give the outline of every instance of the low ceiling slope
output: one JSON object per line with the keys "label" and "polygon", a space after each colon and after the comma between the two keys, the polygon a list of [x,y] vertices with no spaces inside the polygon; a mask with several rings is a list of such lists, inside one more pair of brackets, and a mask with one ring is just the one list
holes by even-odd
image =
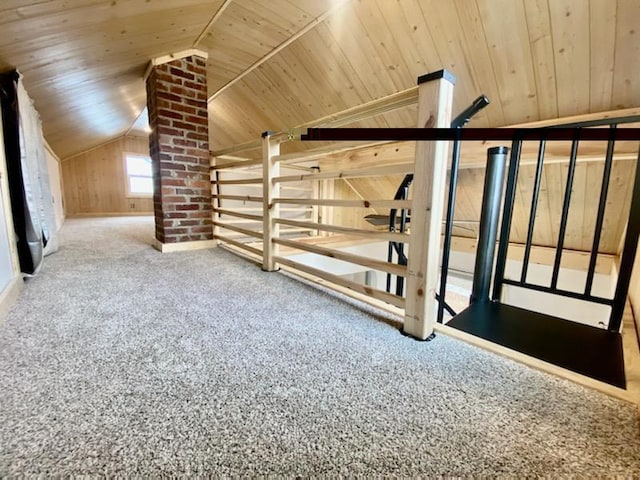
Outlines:
{"label": "low ceiling slope", "polygon": [[[0,69],[19,68],[41,115],[47,140],[62,159],[127,132],[145,105],[144,71],[151,58],[195,47],[208,52],[212,149],[255,139],[263,130],[282,130],[349,107],[411,87],[420,74],[446,67],[456,75],[455,108],[459,111],[482,92],[494,101],[476,121],[475,126],[496,126],[578,114],[639,106],[640,84],[637,80],[637,60],[640,56],[640,3],[636,0],[141,0],[3,0],[0,4]],[[410,111],[390,113],[367,124],[399,126],[413,125],[415,115]]]}
{"label": "low ceiling slope", "polygon": [[209,69],[214,86],[224,83],[302,28],[333,5],[330,0],[240,0],[3,0],[0,4],[0,71],[16,68],[23,74],[26,87],[41,115],[46,139],[62,159],[127,132],[146,103],[143,76],[149,61],[153,58],[196,47],[210,52],[212,65]]}

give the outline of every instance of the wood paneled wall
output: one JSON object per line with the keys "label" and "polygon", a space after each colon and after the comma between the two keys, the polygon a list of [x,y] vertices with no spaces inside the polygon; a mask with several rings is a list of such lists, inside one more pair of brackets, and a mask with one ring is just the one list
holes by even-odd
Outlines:
{"label": "wood paneled wall", "polygon": [[149,154],[148,139],[143,137],[123,136],[111,142],[82,154],[63,160],[62,169],[64,192],[64,198],[67,216],[96,215],[117,215],[153,213],[153,199],[149,197],[127,197],[123,157],[124,152],[143,154]]}

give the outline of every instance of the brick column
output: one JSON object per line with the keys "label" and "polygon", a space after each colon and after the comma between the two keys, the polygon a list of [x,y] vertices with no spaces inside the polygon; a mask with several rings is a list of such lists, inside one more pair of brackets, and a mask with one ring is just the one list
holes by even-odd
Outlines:
{"label": "brick column", "polygon": [[182,58],[166,57],[152,61],[146,80],[147,102],[151,131],[150,138],[150,153],[152,161],[154,188],[154,204],[156,231],[156,248],[162,251],[181,250],[196,248],[207,248],[214,245],[213,237],[208,124],[206,58],[192,53]]}

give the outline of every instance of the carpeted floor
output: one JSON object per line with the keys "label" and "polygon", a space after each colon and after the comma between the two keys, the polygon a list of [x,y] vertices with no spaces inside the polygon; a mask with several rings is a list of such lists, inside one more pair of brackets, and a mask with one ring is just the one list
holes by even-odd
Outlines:
{"label": "carpeted floor", "polygon": [[267,273],[222,249],[161,255],[149,246],[153,230],[152,219],[145,218],[67,220],[62,232],[60,253],[47,257],[41,274],[29,281],[0,329],[0,476],[29,475],[141,475],[182,474],[316,476],[480,476],[637,475],[640,470],[640,438],[635,407],[441,336],[428,344],[402,337],[392,325],[361,304],[349,303],[278,273]]}

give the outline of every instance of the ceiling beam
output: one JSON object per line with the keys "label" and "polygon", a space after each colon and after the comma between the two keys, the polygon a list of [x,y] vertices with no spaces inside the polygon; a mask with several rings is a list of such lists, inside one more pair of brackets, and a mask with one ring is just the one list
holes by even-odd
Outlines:
{"label": "ceiling beam", "polygon": [[300,30],[283,42],[277,46],[263,57],[259,59],[242,72],[220,88],[210,96],[207,103],[211,103],[215,98],[261,65],[280,52],[292,43],[314,28],[350,0],[336,0],[335,5],[321,15],[317,17]]}
{"label": "ceiling beam", "polygon": [[225,0],[215,13],[211,19],[198,36],[193,43],[192,48],[196,48],[199,44],[209,32],[214,24],[220,17],[231,3],[234,0]]}

